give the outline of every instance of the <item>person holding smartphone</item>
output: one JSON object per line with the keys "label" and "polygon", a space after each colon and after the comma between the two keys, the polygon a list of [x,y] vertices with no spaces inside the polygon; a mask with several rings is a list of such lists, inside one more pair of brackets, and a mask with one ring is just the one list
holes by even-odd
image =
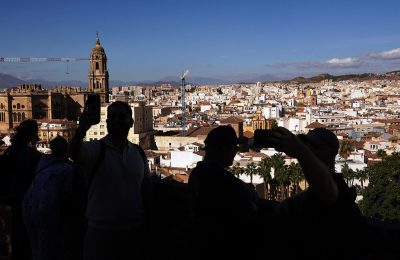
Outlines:
{"label": "person holding smartphone", "polygon": [[[285,259],[297,258],[306,259],[358,259],[367,250],[361,250],[365,244],[364,235],[365,227],[361,213],[355,202],[355,194],[352,189],[347,186],[342,175],[335,172],[335,158],[339,150],[339,140],[333,132],[325,128],[318,128],[311,130],[306,134],[295,135],[285,128],[279,127],[272,130],[257,133],[255,144],[259,143],[263,146],[272,147],[281,152],[298,160],[309,185],[308,189],[296,195],[281,202],[279,206],[280,222],[282,234],[289,234],[285,248],[279,251],[285,252]],[[299,240],[296,234],[304,235],[304,239]]]}
{"label": "person holding smartphone", "polygon": [[79,125],[70,143],[70,153],[73,160],[81,166],[87,174],[91,174],[87,202],[86,215],[88,223],[84,245],[84,260],[119,259],[139,259],[143,256],[144,240],[144,231],[146,200],[149,196],[147,190],[150,185],[148,164],[143,151],[139,146],[132,143],[127,140],[129,129],[133,126],[132,109],[127,103],[118,101],[109,105],[107,109],[107,126],[108,134],[100,140],[82,142],[87,130],[96,122],[90,119],[86,110],[81,116]]}

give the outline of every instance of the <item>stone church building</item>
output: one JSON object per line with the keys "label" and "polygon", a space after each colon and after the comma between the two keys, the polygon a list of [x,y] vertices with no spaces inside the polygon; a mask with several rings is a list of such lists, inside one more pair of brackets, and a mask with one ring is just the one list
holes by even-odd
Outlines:
{"label": "stone church building", "polygon": [[18,126],[20,122],[26,119],[64,119],[76,121],[78,117],[83,110],[85,101],[88,94],[96,93],[100,95],[102,103],[108,103],[109,95],[109,77],[107,67],[107,58],[103,47],[101,45],[98,36],[95,45],[91,52],[90,56],[88,78],[88,87],[84,89],[76,87],[55,87],[51,89],[43,89],[41,85],[33,84],[27,84],[8,89],[0,93],[0,133],[6,133]]}

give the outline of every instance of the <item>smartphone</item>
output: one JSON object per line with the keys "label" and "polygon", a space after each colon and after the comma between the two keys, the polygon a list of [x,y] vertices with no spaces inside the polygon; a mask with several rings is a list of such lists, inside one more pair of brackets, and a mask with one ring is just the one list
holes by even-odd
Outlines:
{"label": "smartphone", "polygon": [[254,146],[258,148],[266,148],[270,147],[271,144],[268,142],[268,138],[271,134],[273,130],[271,129],[256,129],[254,133]]}
{"label": "smartphone", "polygon": [[89,94],[87,97],[85,104],[84,111],[87,116],[88,120],[92,125],[97,124],[100,122],[100,95],[96,94]]}

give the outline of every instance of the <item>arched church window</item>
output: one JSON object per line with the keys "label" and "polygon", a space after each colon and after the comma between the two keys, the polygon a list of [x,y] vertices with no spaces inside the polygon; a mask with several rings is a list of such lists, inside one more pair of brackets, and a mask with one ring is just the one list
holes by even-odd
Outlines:
{"label": "arched church window", "polygon": [[25,113],[23,111],[22,115],[22,119],[24,122],[25,118]]}
{"label": "arched church window", "polygon": [[18,122],[21,122],[21,113],[19,111],[18,116]]}
{"label": "arched church window", "polygon": [[96,62],[95,67],[96,70],[99,70],[99,64],[100,63]]}
{"label": "arched church window", "polygon": [[17,109],[20,109],[21,108],[20,103],[17,103]]}
{"label": "arched church window", "polygon": [[13,121],[16,122],[17,120],[17,115],[14,111],[13,116]]}

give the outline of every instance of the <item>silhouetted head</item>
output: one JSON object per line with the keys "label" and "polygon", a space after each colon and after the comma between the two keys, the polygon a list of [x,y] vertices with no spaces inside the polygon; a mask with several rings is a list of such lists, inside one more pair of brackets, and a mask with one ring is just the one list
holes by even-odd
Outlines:
{"label": "silhouetted head", "polygon": [[327,165],[330,169],[334,171],[335,162],[335,158],[338,153],[339,149],[339,142],[337,136],[331,131],[325,128],[316,128],[311,130],[305,135],[302,134],[298,136],[302,141],[308,145],[316,156]]}
{"label": "silhouetted head", "polygon": [[36,121],[31,119],[27,119],[29,120],[22,121],[15,129],[15,135],[11,141],[13,145],[27,145],[31,143],[32,144],[36,143],[39,140],[38,135],[38,125]]}
{"label": "silhouetted head", "polygon": [[238,139],[235,130],[230,126],[219,126],[211,131],[207,136],[204,142],[205,144],[205,149],[206,153],[205,160],[211,160],[216,161],[225,167],[232,165],[234,157],[239,150],[238,143]]}
{"label": "silhouetted head", "polygon": [[58,158],[65,158],[68,150],[68,144],[67,140],[63,137],[58,135],[57,137],[50,141],[50,148],[52,152],[52,156]]}
{"label": "silhouetted head", "polygon": [[108,106],[107,111],[107,127],[108,133],[112,136],[118,137],[122,138],[127,136],[130,128],[133,126],[132,109],[126,102],[116,101]]}

